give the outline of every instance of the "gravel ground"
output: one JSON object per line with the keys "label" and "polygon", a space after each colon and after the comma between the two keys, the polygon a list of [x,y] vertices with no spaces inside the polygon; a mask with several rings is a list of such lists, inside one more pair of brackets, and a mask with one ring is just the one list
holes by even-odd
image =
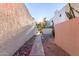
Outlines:
{"label": "gravel ground", "polygon": [[[48,35],[44,35],[42,38],[42,41],[44,50],[45,56],[69,56],[69,54],[61,48],[54,43],[54,40],[52,36]],[[31,50],[35,39],[35,36],[33,37],[29,40],[17,51],[16,52],[13,56],[29,56]],[[44,37],[44,38],[43,39],[43,37]]]}
{"label": "gravel ground", "polygon": [[45,42],[43,42],[44,52],[46,56],[69,56],[69,54],[61,48],[54,43],[54,38],[52,37],[47,37],[46,35],[47,38]]}
{"label": "gravel ground", "polygon": [[44,43],[48,41],[48,39],[52,38],[52,34],[42,34],[41,39],[43,44]]}
{"label": "gravel ground", "polygon": [[35,38],[35,36],[33,37],[29,40],[18,50],[16,52],[13,56],[29,56],[29,54],[32,48]]}

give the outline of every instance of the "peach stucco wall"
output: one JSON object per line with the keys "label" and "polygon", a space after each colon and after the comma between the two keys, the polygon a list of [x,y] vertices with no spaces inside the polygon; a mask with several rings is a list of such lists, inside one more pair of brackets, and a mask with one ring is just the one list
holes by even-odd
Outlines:
{"label": "peach stucco wall", "polygon": [[56,35],[55,39],[55,43],[62,48],[71,55],[79,55],[79,18],[74,18],[76,19],[72,19],[68,21],[66,21],[62,23],[56,25],[55,28],[55,35]]}
{"label": "peach stucco wall", "polygon": [[1,4],[0,2],[0,56],[9,56],[14,54],[21,46],[33,36],[36,34],[36,30],[35,23],[26,6],[24,5],[26,4],[18,3],[5,3]]}

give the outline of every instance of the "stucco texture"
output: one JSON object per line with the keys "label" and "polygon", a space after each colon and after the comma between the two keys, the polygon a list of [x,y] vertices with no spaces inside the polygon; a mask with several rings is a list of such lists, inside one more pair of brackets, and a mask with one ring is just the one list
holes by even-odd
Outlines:
{"label": "stucco texture", "polygon": [[75,56],[73,55],[79,55],[79,18],[74,18],[76,19],[72,19],[68,21],[66,21],[56,25],[55,28],[55,43],[67,52],[71,55]]}
{"label": "stucco texture", "polygon": [[[12,3],[8,4],[7,2],[6,4],[4,3],[2,4],[0,4],[0,55],[14,55],[12,54],[16,52],[15,51],[21,47],[24,43],[26,41],[32,36],[35,34],[34,31],[35,30],[33,26],[34,24],[33,20],[27,9],[24,4],[18,3],[14,3],[16,4]],[[33,33],[29,36],[28,35],[28,31],[29,33]]]}

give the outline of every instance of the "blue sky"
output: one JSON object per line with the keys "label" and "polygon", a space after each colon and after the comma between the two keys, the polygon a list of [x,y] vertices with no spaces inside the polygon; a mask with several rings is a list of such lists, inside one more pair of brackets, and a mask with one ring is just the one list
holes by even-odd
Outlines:
{"label": "blue sky", "polygon": [[24,5],[28,6],[27,7],[32,17],[34,17],[36,21],[40,21],[45,17],[47,17],[47,21],[48,20],[53,17],[54,17],[54,14],[56,10],[58,10],[62,9],[65,5],[65,3],[28,3]]}

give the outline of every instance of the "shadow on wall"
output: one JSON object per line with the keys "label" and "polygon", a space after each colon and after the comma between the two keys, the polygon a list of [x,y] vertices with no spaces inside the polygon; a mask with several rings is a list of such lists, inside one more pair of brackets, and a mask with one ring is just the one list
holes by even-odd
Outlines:
{"label": "shadow on wall", "polygon": [[54,39],[55,37],[55,30],[56,29],[52,30],[52,33]]}
{"label": "shadow on wall", "polygon": [[[32,25],[28,25],[26,26],[21,28],[16,31],[10,32],[9,31],[6,35],[8,36],[3,36],[7,38],[3,39],[3,43],[0,43],[0,48],[1,46],[0,51],[0,55],[13,55],[16,51],[17,50],[28,40],[35,34],[35,28],[32,28]],[[8,38],[9,37],[11,38]]]}

